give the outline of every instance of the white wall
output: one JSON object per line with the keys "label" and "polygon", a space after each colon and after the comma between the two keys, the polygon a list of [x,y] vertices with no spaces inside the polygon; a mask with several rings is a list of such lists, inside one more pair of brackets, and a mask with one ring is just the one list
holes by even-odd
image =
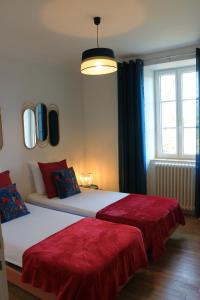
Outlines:
{"label": "white wall", "polygon": [[118,190],[118,111],[117,88],[117,78],[116,74],[117,73],[103,76],[83,76],[83,91],[85,135],[84,133],[85,143],[85,153],[86,171],[94,173],[94,183],[98,184],[102,188],[110,190]]}
{"label": "white wall", "polygon": [[[117,74],[96,77],[84,76],[83,79],[83,86],[85,126],[85,147],[86,167],[88,172],[92,172],[96,175],[95,182],[105,189],[114,190],[118,190],[118,126],[118,116],[117,81]],[[155,157],[155,136],[154,113],[154,74],[150,67],[144,67],[145,87],[144,91],[145,95],[145,111],[146,133],[147,163],[147,169],[149,166],[149,161]],[[150,193],[152,189],[150,177],[148,176],[147,180],[148,190]]]}
{"label": "white wall", "polygon": [[[81,78],[78,71],[76,75],[71,69],[67,71],[53,67],[12,59],[6,59],[0,58],[0,106],[2,114],[2,119],[4,143],[3,149],[0,152],[0,169],[10,169],[13,181],[17,183],[18,188],[23,195],[27,195],[32,190],[30,174],[26,163],[31,160],[57,160],[67,158],[69,165],[73,165],[76,171],[81,172],[84,170],[83,163],[84,158],[83,153],[83,112],[81,94]],[[58,106],[60,115],[60,142],[58,146],[54,147],[48,146],[45,148],[37,148],[33,150],[28,150],[24,147],[22,129],[22,107],[25,102],[30,102],[34,103],[43,102],[47,104],[55,104]]]}
{"label": "white wall", "polygon": [[[112,75],[92,77],[88,76],[83,77],[84,116],[85,128],[85,146],[86,168],[88,172],[93,172],[96,177],[94,180],[102,188],[110,190],[118,190],[118,125],[117,73]],[[147,188],[149,194],[153,193],[151,168],[149,168],[150,160],[155,158],[155,131],[154,116],[155,112],[154,97],[154,73],[150,66],[144,67],[144,77],[145,83],[144,87],[145,103],[145,122],[146,128],[145,132],[146,136],[147,168],[149,169],[147,179]]]}
{"label": "white wall", "polygon": [[[117,81],[117,74],[96,77],[84,76],[83,79],[83,86],[85,126],[85,147],[86,167],[88,172],[92,172],[96,175],[95,182],[105,189],[114,190],[118,190],[118,126],[118,116]],[[144,90],[145,98],[145,112],[146,134],[147,162],[147,168],[149,168],[149,163],[151,159],[155,158],[155,135],[154,112],[154,74],[150,67],[145,67],[144,70],[145,86]],[[152,192],[151,180],[148,172],[147,184],[149,193]]]}
{"label": "white wall", "polygon": [[[27,166],[27,162],[31,160],[56,160],[66,157],[69,164],[75,166],[76,173],[86,172],[90,172],[94,173],[94,182],[104,189],[113,190],[118,190],[118,110],[117,87],[117,74],[101,76],[80,76],[79,71],[75,72],[65,68],[62,69],[13,59],[4,59],[0,58],[0,106],[2,113],[4,144],[3,150],[0,153],[0,169],[10,169],[12,172],[11,176],[18,186],[20,191],[25,195],[31,190],[33,190]],[[61,138],[59,146],[55,147],[48,146],[43,149],[38,147],[33,150],[28,150],[24,147],[22,131],[22,106],[26,101],[35,103],[42,102],[47,104],[55,103],[59,107],[60,115]],[[146,120],[147,154],[148,161],[154,157],[155,151],[152,141],[155,137],[154,123],[152,118],[154,114],[153,100],[153,68],[146,66],[144,71],[145,79],[145,108]]]}

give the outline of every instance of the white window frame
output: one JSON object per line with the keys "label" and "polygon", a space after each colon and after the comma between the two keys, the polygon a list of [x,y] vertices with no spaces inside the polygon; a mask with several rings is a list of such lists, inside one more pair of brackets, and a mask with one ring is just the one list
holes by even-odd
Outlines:
{"label": "white window frame", "polygon": [[[155,94],[155,109],[156,115],[155,121],[156,127],[155,125],[156,145],[156,158],[166,159],[195,160],[195,155],[183,155],[183,140],[182,136],[183,132],[182,107],[182,95],[181,82],[180,78],[182,73],[187,72],[196,71],[196,67],[194,64],[193,66],[176,68],[166,69],[159,70],[154,72]],[[176,135],[177,137],[176,142],[177,154],[166,154],[162,152],[161,129],[161,120],[160,113],[161,115],[160,104],[160,78],[162,74],[175,74],[176,78],[176,87],[175,85],[176,91],[176,119],[178,123],[176,125]]]}

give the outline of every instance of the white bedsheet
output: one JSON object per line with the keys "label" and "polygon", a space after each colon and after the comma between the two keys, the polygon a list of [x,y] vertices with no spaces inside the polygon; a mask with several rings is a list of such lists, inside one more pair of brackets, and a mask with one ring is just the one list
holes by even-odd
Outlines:
{"label": "white bedsheet", "polygon": [[63,199],[56,198],[48,199],[46,195],[42,195],[35,193],[29,195],[27,201],[30,203],[44,207],[53,209],[74,214],[81,216],[88,217],[95,217],[97,212],[107,206],[129,195],[125,193],[105,191],[99,190],[83,189],[81,193],[71,196],[67,198]]}
{"label": "white bedsheet", "polygon": [[30,214],[13,220],[2,224],[2,229],[4,244],[5,260],[22,268],[22,257],[25,250],[44,239],[83,218],[78,216],[64,213],[53,210],[42,208],[38,206],[27,204],[27,207],[30,213]]}

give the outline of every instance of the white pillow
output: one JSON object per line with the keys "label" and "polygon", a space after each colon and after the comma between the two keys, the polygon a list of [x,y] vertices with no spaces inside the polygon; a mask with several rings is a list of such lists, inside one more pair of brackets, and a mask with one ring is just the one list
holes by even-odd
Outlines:
{"label": "white pillow", "polygon": [[46,194],[45,188],[41,172],[37,162],[29,162],[29,164],[33,177],[35,188],[37,193],[40,194]]}

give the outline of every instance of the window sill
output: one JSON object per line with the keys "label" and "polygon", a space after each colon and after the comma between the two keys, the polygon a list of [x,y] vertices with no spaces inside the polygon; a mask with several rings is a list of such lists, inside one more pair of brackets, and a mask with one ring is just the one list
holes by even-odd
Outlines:
{"label": "window sill", "polygon": [[152,163],[161,162],[171,163],[180,164],[190,164],[195,166],[195,160],[183,159],[174,159],[160,158],[156,158],[151,160]]}

